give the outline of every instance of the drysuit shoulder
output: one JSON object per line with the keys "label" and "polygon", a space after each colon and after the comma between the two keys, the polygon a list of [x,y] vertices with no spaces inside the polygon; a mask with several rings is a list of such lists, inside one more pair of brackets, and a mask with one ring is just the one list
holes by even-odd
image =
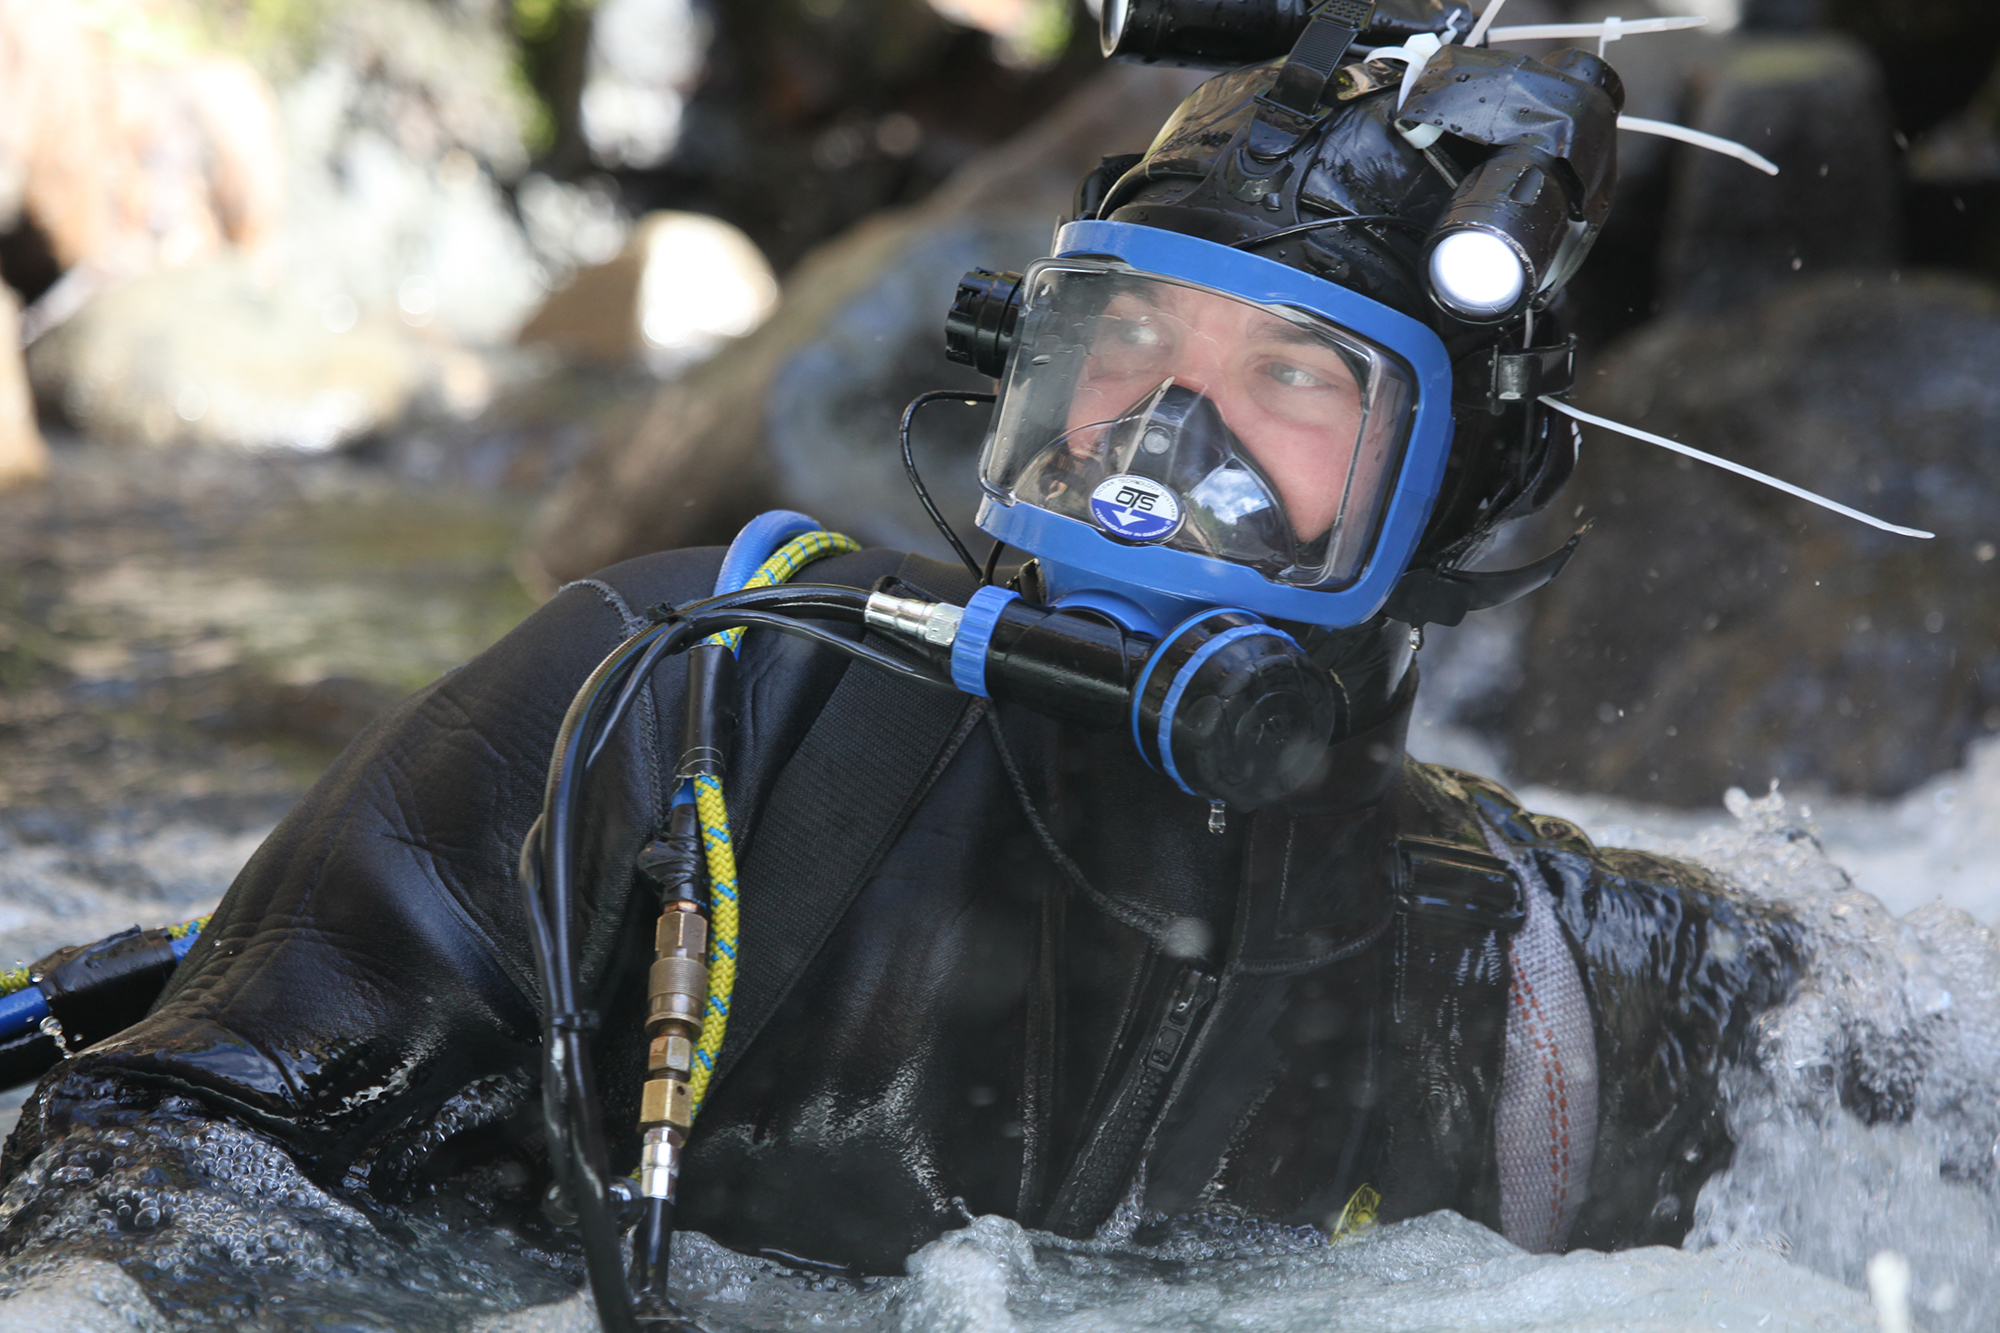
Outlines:
{"label": "drysuit shoulder", "polygon": [[[353,742],[253,855],[149,1016],[50,1071],[25,1110],[0,1172],[10,1178],[49,1141],[104,1114],[141,1115],[166,1096],[257,1128],[284,1146],[315,1179],[396,1195],[453,1134],[476,1130],[524,1104],[538,1044],[537,992],[514,870],[522,839],[539,811],[550,749],[573,694],[605,654],[642,625],[648,605],[698,600],[712,591],[720,550],[667,552],[626,562],[566,587],[491,648],[394,707]],[[665,808],[682,690],[682,663],[667,661],[593,780],[581,851],[586,900],[582,974],[591,985],[618,971],[630,916],[641,909],[633,864]],[[799,646],[756,635],[745,651],[745,687],[761,691],[762,723],[745,744],[754,755],[781,752],[828,687],[827,652],[795,670]],[[895,552],[866,552],[815,564],[814,577],[864,588],[899,563]]]}
{"label": "drysuit shoulder", "polygon": [[1646,852],[1597,848],[1579,828],[1561,819],[1529,813],[1500,785],[1462,772],[1412,763],[1406,775],[1404,802],[1416,822],[1484,846],[1488,830],[1521,869],[1545,888],[1576,960],[1594,1023],[1598,1066],[1599,1126],[1588,1194],[1568,1244],[1596,1248],[1679,1243],[1692,1223],[1694,1200],[1705,1179],[1727,1163],[1732,1148],[1721,1108],[1720,1081],[1725,1068],[1742,1055],[1755,1016],[1789,997],[1801,971],[1801,928],[1786,910],[1741,893],[1698,864]]}

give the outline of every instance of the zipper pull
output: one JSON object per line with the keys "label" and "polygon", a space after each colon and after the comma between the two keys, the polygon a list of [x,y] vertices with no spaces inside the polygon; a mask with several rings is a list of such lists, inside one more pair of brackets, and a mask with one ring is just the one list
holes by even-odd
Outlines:
{"label": "zipper pull", "polygon": [[1214,978],[1194,968],[1188,968],[1181,973],[1170,996],[1167,1009],[1146,1057],[1147,1064],[1162,1074],[1170,1071],[1195,1020],[1213,998],[1217,987]]}

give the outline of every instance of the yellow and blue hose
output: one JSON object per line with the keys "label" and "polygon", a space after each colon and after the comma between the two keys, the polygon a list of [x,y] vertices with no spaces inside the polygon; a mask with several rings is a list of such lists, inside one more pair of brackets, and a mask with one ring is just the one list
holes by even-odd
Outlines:
{"label": "yellow and blue hose", "polygon": [[[697,808],[710,884],[710,924],[707,960],[709,981],[701,1038],[695,1053],[689,1085],[693,1111],[698,1114],[711,1081],[726,1032],[735,980],[739,917],[737,871],[722,782],[718,777],[706,775],[685,780]],[[716,588],[717,594],[786,582],[809,563],[825,557],[860,550],[859,544],[846,536],[816,528],[791,537],[758,564],[755,573],[738,585],[731,566],[742,563],[738,548],[757,536],[757,524],[779,519],[790,525],[812,522],[794,514],[762,515],[732,546]],[[738,628],[717,634],[704,641],[739,652],[745,629]]]}
{"label": "yellow and blue hose", "polygon": [[[51,1013],[41,989],[32,984],[31,969],[25,965],[0,971],[0,1041],[12,1040],[36,1028]],[[193,947],[210,918],[205,915],[166,928],[176,964],[182,960]]]}

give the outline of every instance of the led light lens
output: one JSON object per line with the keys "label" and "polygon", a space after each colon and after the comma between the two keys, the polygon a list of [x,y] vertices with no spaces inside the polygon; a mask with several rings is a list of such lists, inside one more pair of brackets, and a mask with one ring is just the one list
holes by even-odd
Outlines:
{"label": "led light lens", "polygon": [[1489,232],[1465,229],[1446,236],[1434,246],[1429,260],[1430,281],[1439,299],[1452,310],[1473,318],[1493,318],[1509,313],[1519,301],[1526,286],[1526,275],[1519,257],[1503,239]]}
{"label": "led light lens", "polygon": [[1102,54],[1108,58],[1115,53],[1121,40],[1126,22],[1129,0],[1103,0],[1100,31],[1100,43]]}

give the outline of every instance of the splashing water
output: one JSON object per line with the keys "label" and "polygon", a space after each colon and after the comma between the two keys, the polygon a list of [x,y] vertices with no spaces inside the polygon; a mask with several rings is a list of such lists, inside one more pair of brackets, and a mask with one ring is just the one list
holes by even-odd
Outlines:
{"label": "splashing water", "polygon": [[1812,953],[1807,979],[1791,1002],[1759,1023],[1755,1059],[1726,1085],[1728,1117],[1738,1147],[1732,1166],[1704,1188],[1687,1246],[1694,1248],[1767,1236],[1787,1245],[1794,1260],[1856,1287],[1867,1285],[1870,1258],[1889,1250],[1907,1259],[1909,1297],[1922,1324],[1936,1333],[2000,1326],[2000,1019],[2000,942],[1966,912],[1934,900],[1896,919],[1876,898],[1855,890],[1775,793],[1757,802],[1732,792],[1739,829],[1706,838],[1689,850],[1747,887],[1790,906],[1809,927]]}
{"label": "splashing water", "polygon": [[[1144,1229],[1128,1214],[1089,1243],[1029,1232],[1002,1218],[978,1217],[910,1257],[909,1276],[855,1281],[795,1272],[685,1234],[676,1244],[676,1282],[710,1333],[816,1328],[935,1333],[1133,1333],[1143,1330],[1550,1330],[1985,1330],[2000,1321],[2000,945],[1986,926],[1937,895],[2000,915],[2000,869],[1980,861],[2000,830],[2000,741],[1976,750],[1968,766],[1895,803],[1820,805],[1821,826],[1775,791],[1759,800],[1732,791],[1727,823],[1531,791],[1528,804],[1579,820],[1599,840],[1702,861],[1746,893],[1787,905],[1807,927],[1809,959],[1798,993],[1759,1021],[1749,1058],[1724,1084],[1735,1159],[1703,1189],[1685,1248],[1539,1257],[1450,1212],[1381,1227],[1331,1246],[1317,1232],[1207,1218]],[[170,1117],[61,1144],[0,1198],[0,1228],[34,1239],[0,1270],[0,1331],[209,1327],[465,1330],[469,1333],[584,1333],[597,1327],[586,1298],[566,1295],[565,1266],[476,1217],[369,1215],[313,1186],[253,1132]],[[1849,861],[1905,913],[1858,889]],[[50,1208],[49,1183],[75,1185]]]}
{"label": "splashing water", "polygon": [[[76,1327],[198,1328],[419,1330],[455,1328],[480,1313],[553,1300],[569,1292],[560,1267],[512,1235],[458,1211],[370,1215],[318,1188],[272,1143],[247,1129],[198,1117],[193,1104],[170,1101],[139,1123],[110,1124],[72,1134],[40,1156],[0,1196],[0,1237],[16,1255],[0,1271],[0,1328],[10,1333]],[[105,1320],[106,1309],[119,1311],[122,1322]]]}

